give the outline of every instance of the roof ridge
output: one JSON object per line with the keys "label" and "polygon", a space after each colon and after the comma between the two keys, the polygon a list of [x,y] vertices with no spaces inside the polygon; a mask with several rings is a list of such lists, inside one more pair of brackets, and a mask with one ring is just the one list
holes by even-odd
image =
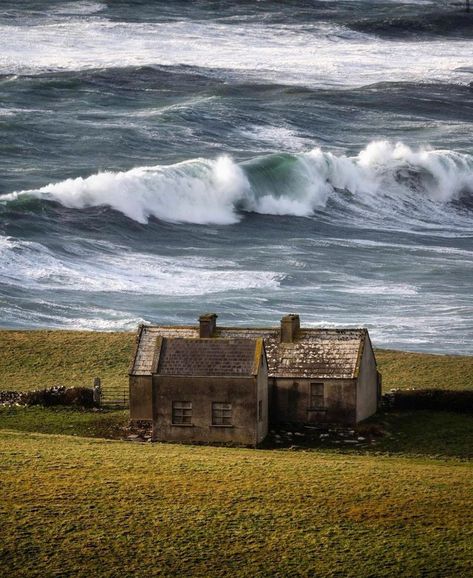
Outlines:
{"label": "roof ridge", "polygon": [[[299,330],[302,331],[338,332],[346,332],[353,331],[366,332],[369,330],[365,327],[313,327],[301,326]],[[280,326],[267,326],[263,327],[257,326],[224,326],[220,325],[215,329],[218,331],[224,330],[241,331],[280,331]],[[194,330],[198,331],[198,325],[150,325],[142,324],[143,330],[152,329],[167,329],[171,330],[186,329]]]}
{"label": "roof ridge", "polygon": [[[143,327],[137,358],[132,373],[136,375],[151,375],[153,371],[153,356],[156,345],[156,338],[160,336],[172,343],[181,351],[189,344],[194,356],[198,358],[207,347],[207,356],[212,356],[216,360],[220,360],[219,347],[222,355],[232,362],[235,367],[249,355],[249,348],[255,354],[255,341],[262,339],[268,365],[269,375],[275,377],[286,377],[290,379],[315,378],[353,379],[356,375],[360,360],[360,352],[369,337],[368,328],[302,328],[293,342],[289,344],[280,344],[280,330],[276,327],[270,328],[218,327],[215,336],[210,338],[200,338],[198,326],[148,326]],[[243,357],[234,357],[230,349],[238,349]],[[243,342],[247,342],[248,346],[244,347]]]}
{"label": "roof ridge", "polygon": [[241,341],[247,342],[256,341],[263,338],[254,337],[256,338],[221,337],[192,337],[170,336],[166,336],[162,338],[170,341],[171,340],[177,340],[199,342],[206,342],[204,343],[213,342],[218,342]]}

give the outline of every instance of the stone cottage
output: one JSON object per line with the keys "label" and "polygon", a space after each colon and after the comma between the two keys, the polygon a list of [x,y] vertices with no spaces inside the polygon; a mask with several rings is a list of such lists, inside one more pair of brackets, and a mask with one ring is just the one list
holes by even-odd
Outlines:
{"label": "stone cottage", "polygon": [[132,419],[153,421],[153,439],[159,441],[179,441],[211,443],[233,443],[256,446],[265,438],[268,432],[268,372],[263,340],[259,338],[220,338],[164,337],[158,336],[151,354],[152,362],[148,375],[138,375],[143,359],[135,359],[134,374],[130,378],[130,409]]}
{"label": "stone cottage", "polygon": [[[263,440],[269,426],[288,422],[297,426],[326,423],[353,425],[375,413],[380,399],[380,377],[367,329],[327,329],[301,328],[299,316],[294,314],[283,316],[279,327],[267,328],[218,327],[216,314],[201,315],[197,326],[139,326],[135,351],[130,369],[130,419],[152,421],[155,439],[166,441],[227,442],[256,445]],[[229,423],[219,424],[217,415],[226,409]],[[185,414],[186,424],[178,423]]]}

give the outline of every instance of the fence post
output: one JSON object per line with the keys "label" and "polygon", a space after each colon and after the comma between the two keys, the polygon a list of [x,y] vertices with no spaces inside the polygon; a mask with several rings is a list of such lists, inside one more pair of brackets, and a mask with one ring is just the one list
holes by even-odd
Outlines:
{"label": "fence post", "polygon": [[99,406],[101,405],[102,389],[101,384],[101,380],[98,376],[94,379],[93,392],[93,401]]}

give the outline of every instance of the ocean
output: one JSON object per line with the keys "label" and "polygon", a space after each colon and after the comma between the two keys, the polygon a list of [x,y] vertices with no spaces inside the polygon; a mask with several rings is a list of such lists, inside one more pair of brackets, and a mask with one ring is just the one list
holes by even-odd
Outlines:
{"label": "ocean", "polygon": [[217,312],[220,325],[274,325],[285,313],[300,313],[302,325],[330,327],[367,326],[376,346],[430,352],[473,353],[473,16],[463,13],[461,3],[422,0],[200,1],[192,2],[3,0],[0,6],[0,326],[8,328],[46,328],[132,330],[140,323],[194,323],[201,312]]}

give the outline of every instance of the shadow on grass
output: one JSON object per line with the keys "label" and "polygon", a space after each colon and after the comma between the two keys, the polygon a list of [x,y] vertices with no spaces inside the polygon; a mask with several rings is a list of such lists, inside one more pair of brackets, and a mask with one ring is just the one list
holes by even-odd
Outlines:
{"label": "shadow on grass", "polygon": [[439,457],[473,458],[473,416],[465,414],[447,412],[419,411],[388,412],[375,416],[358,427],[360,431],[374,423],[385,431],[379,439],[377,445],[371,446],[371,450],[400,454],[419,455],[426,455]]}
{"label": "shadow on grass", "polygon": [[[287,430],[278,431],[271,434],[263,447],[278,449],[325,451],[354,454],[391,454],[411,456],[427,456],[439,458],[452,457],[466,459],[473,458],[473,416],[442,412],[418,411],[408,412],[388,412],[379,414],[360,424],[352,430],[345,428],[327,430],[317,429],[301,430],[305,433]],[[124,439],[128,432],[128,411],[107,409],[95,410],[84,410],[67,407],[57,407],[51,408],[33,407],[5,406],[0,408],[0,428],[28,432],[32,432],[112,439]]]}
{"label": "shadow on grass", "polygon": [[41,406],[28,407],[16,406],[5,406],[0,408],[0,429],[8,429],[27,432],[32,432],[112,439],[122,439],[123,431],[128,422],[128,410],[110,410],[106,409],[94,410],[59,406],[46,408]]}
{"label": "shadow on grass", "polygon": [[299,429],[288,427],[272,431],[263,446],[268,449],[328,451],[345,454],[391,454],[409,456],[425,456],[437,458],[453,458],[468,459],[473,457],[473,415],[418,410],[380,413],[352,428],[344,427],[308,427]]}

